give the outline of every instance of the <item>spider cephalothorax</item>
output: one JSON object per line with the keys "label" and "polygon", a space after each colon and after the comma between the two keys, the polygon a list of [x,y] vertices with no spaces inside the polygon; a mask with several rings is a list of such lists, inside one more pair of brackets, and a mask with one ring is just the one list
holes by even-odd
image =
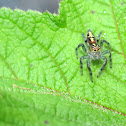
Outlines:
{"label": "spider cephalothorax", "polygon": [[97,42],[95,38],[95,37],[91,31],[92,30],[88,30],[87,35],[87,37],[83,36],[85,35],[83,33],[82,35],[85,41],[87,49],[86,47],[85,49],[85,45],[83,43],[79,44],[75,50],[76,52],[77,60],[78,58],[78,48],[82,46],[83,51],[88,54],[86,55],[85,55],[80,58],[80,63],[81,73],[83,76],[83,64],[82,60],[85,59],[87,59],[87,66],[90,73],[91,81],[93,82],[92,72],[90,66],[90,61],[93,60],[97,60],[101,59],[105,61],[102,66],[100,71],[97,77],[99,77],[102,71],[106,65],[107,63],[107,59],[104,55],[108,53],[109,53],[110,67],[111,69],[112,67],[112,65],[111,52],[108,50],[101,52],[101,50],[104,42],[105,43],[109,46],[110,50],[111,48],[111,47],[109,43],[105,40],[101,40],[100,42],[100,46],[99,44],[99,40],[101,33],[102,35],[102,30],[99,34],[97,38]]}

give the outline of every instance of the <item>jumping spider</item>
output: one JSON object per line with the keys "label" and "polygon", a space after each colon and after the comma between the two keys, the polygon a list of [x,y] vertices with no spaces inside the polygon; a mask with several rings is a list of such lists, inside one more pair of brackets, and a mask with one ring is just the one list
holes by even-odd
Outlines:
{"label": "jumping spider", "polygon": [[76,56],[78,60],[78,51],[79,47],[83,46],[82,47],[83,51],[88,54],[83,56],[80,59],[80,65],[81,71],[81,75],[83,75],[83,64],[82,60],[85,59],[87,59],[87,65],[90,75],[91,81],[93,82],[92,72],[90,66],[91,59],[92,60],[97,60],[101,59],[105,61],[102,66],[97,77],[99,77],[102,71],[106,65],[107,63],[107,59],[104,55],[108,53],[109,53],[110,67],[111,69],[112,67],[112,63],[111,52],[108,50],[101,52],[102,46],[103,48],[103,43],[106,43],[109,47],[111,49],[110,43],[105,40],[101,40],[100,43],[100,47],[99,44],[99,40],[102,33],[102,30],[99,34],[97,38],[97,42],[92,32],[90,31],[92,30],[88,30],[87,35],[87,36],[86,38],[84,34],[82,34],[82,35],[85,41],[86,47],[87,47],[86,49],[83,43],[79,44],[75,50],[76,52]]}

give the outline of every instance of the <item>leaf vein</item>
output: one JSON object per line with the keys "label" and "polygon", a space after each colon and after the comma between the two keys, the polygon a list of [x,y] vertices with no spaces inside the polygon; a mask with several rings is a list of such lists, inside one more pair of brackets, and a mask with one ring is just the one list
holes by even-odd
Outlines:
{"label": "leaf vein", "polygon": [[[76,97],[76,99],[75,99],[71,97],[75,97],[74,96],[70,94],[65,94],[59,91],[53,90],[49,88],[43,86],[39,86],[45,88],[51,91],[52,91],[52,93],[46,92],[42,93],[38,92],[39,93],[35,92],[37,93],[34,92],[34,94],[38,95],[39,94],[46,94],[53,95],[57,95],[67,98],[71,101],[75,102],[76,103],[80,103],[84,104],[91,103],[87,105],[93,104],[98,106],[96,108],[98,109],[102,107],[104,109],[115,112],[115,113],[120,114],[124,116],[126,116],[126,114],[121,112],[117,110],[115,110],[111,108],[101,105],[93,101],[91,101],[87,99],[79,97]],[[9,78],[5,77],[0,77],[1,78],[9,79],[19,81],[23,81],[27,83],[29,83],[25,80],[22,80]],[[26,93],[32,93],[32,89],[31,92],[29,91]],[[35,85],[35,83],[31,83],[29,84]],[[102,111],[104,111],[103,109]],[[55,91],[57,92],[54,92]]]}
{"label": "leaf vein", "polygon": [[17,80],[18,78],[16,74],[13,70],[8,63],[1,55],[0,53],[0,57],[8,68],[9,68],[11,72],[14,76]]}
{"label": "leaf vein", "polygon": [[114,11],[112,5],[112,0],[110,0],[110,6],[112,13],[113,18],[115,23],[116,29],[118,36],[118,37],[120,41],[120,43],[124,57],[126,60],[126,55],[125,55],[122,43],[119,31],[117,22],[115,18]]}
{"label": "leaf vein", "polygon": [[[45,49],[43,45],[41,45],[42,43],[41,44],[37,41],[31,36],[17,25],[16,26],[22,31],[30,38],[36,43],[44,49],[45,51],[56,65],[60,72],[62,76],[63,77],[67,87],[68,93],[70,93],[69,90],[69,88],[67,80],[63,72],[60,67],[56,61],[46,48]],[[14,72],[10,67],[9,64],[8,66],[11,70],[15,77],[17,78],[16,74]],[[16,24],[12,21],[8,19],[8,20],[14,24],[14,25]]]}

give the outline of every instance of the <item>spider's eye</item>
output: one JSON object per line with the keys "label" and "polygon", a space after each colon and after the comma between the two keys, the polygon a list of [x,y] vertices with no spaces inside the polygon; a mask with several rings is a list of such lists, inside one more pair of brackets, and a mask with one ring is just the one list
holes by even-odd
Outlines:
{"label": "spider's eye", "polygon": [[96,51],[95,49],[94,51]]}
{"label": "spider's eye", "polygon": [[96,49],[99,50],[99,49],[100,48]]}

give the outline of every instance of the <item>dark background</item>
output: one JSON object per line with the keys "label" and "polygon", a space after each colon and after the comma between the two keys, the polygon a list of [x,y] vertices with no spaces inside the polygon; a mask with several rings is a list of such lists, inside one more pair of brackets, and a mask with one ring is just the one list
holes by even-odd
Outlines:
{"label": "dark background", "polygon": [[29,9],[33,10],[37,10],[38,11],[43,12],[47,10],[52,13],[56,13],[58,12],[59,4],[60,0],[0,0],[0,8],[3,7],[8,7],[14,10],[15,9],[20,9],[25,10],[25,11]]}

